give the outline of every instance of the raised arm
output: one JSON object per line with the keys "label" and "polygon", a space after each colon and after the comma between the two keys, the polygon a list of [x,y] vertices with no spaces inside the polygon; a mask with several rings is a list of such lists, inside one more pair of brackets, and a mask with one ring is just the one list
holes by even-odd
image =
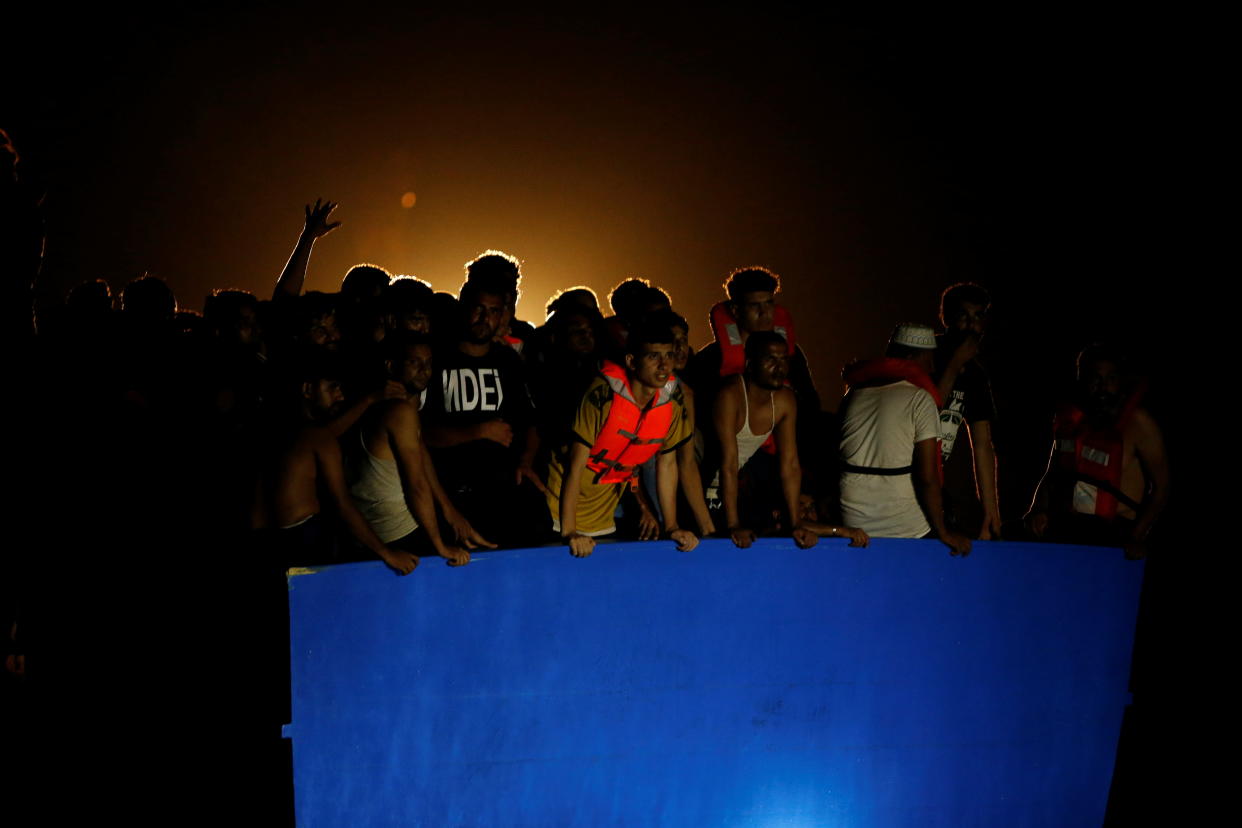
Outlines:
{"label": "raised arm", "polygon": [[305,205],[305,225],[286,265],[279,277],[274,290],[273,299],[294,298],[302,294],[307,268],[314,243],[319,238],[327,234],[340,225],[340,222],[329,222],[328,218],[339,204],[331,202],[323,202],[318,198],[313,206]]}
{"label": "raised arm", "polygon": [[920,495],[919,499],[928,522],[939,539],[949,547],[952,555],[968,555],[971,548],[970,540],[966,537],[948,530],[944,522],[942,493],[937,461],[940,450],[936,440],[932,438],[923,440],[915,444],[914,458],[916,486]]}

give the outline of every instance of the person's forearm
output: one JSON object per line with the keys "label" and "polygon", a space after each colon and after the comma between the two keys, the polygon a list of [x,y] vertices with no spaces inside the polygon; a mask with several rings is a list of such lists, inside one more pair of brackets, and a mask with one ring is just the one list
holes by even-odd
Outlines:
{"label": "person's forearm", "polygon": [[285,267],[279,277],[273,293],[273,299],[297,297],[302,293],[307,268],[315,240],[314,237],[303,231],[298,240]]}
{"label": "person's forearm", "polygon": [[576,513],[581,475],[582,471],[580,467],[574,467],[569,469],[563,478],[560,496],[560,524],[562,537],[567,537],[576,533]]}
{"label": "person's forearm", "polygon": [[666,533],[678,529],[676,495],[678,484],[678,470],[675,455],[671,452],[660,454],[657,463],[657,491],[663,519],[663,529]]}
{"label": "person's forearm", "polygon": [[444,425],[425,425],[423,433],[426,445],[437,448],[447,448],[475,441],[481,438],[481,424],[456,426]]}
{"label": "person's forearm", "polygon": [[1132,538],[1139,541],[1145,540],[1155,522],[1168,503],[1168,486],[1155,484],[1153,488],[1137,517],[1136,522],[1131,532]]}
{"label": "person's forearm", "polygon": [[725,514],[727,528],[732,529],[739,527],[738,488],[738,478],[737,455],[735,451],[722,456],[720,472],[720,495]]}
{"label": "person's forearm", "polygon": [[919,480],[920,499],[927,521],[937,536],[943,536],[947,529],[944,522],[943,509],[943,502],[941,486],[938,481]]}
{"label": "person's forearm", "polygon": [[691,512],[701,531],[706,532],[713,524],[704,497],[700,468],[694,453],[693,441],[689,440],[677,449],[678,475],[679,485],[689,505]]}
{"label": "person's forearm", "polygon": [[986,515],[999,521],[999,513],[995,452],[990,436],[990,429],[980,427],[971,429],[971,436],[978,493]]}
{"label": "person's forearm", "polygon": [[784,498],[789,521],[788,528],[790,532],[800,525],[798,502],[801,494],[802,475],[799,463],[795,455],[792,462],[782,462],[781,479]]}
{"label": "person's forearm", "polygon": [[443,557],[448,557],[440,532],[435,507],[435,501],[430,482],[424,472],[421,480],[415,479],[403,481],[403,486],[406,490],[406,503],[418,523],[424,530],[433,549]]}

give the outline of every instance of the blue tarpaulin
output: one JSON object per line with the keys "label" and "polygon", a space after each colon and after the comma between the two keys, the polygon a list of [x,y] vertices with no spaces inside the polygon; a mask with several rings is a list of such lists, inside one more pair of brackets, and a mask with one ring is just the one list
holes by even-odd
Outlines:
{"label": "blue tarpaulin", "polygon": [[429,558],[409,577],[398,578],[377,561],[290,574],[292,722],[296,814],[300,826],[726,825],[851,826],[1099,826],[1103,817],[1124,708],[1142,568],[1113,549],[978,541],[967,559],[952,558],[939,542],[876,539],[864,550],[829,538],[807,551],[787,540],[769,539],[741,551],[727,541],[708,541],[686,554],[667,542],[602,544],[588,559],[573,559],[563,546],[487,553],[458,569]]}

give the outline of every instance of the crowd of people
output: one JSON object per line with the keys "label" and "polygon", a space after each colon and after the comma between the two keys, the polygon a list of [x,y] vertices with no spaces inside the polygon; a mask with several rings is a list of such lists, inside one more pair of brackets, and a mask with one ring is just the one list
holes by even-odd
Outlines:
{"label": "crowd of people", "polygon": [[[305,208],[305,225],[270,298],[235,289],[214,290],[199,313],[182,309],[163,280],[145,275],[124,287],[116,310],[109,286],[100,279],[77,285],[63,305],[39,314],[39,337],[72,354],[86,341],[109,354],[103,386],[137,411],[190,406],[224,444],[239,447],[232,488],[219,519],[255,530],[283,566],[377,558],[404,575],[430,555],[461,566],[478,550],[560,543],[582,558],[603,538],[668,539],[688,551],[703,537],[722,535],[744,549],[761,536],[786,535],[805,548],[827,535],[865,546],[870,537],[939,538],[954,555],[969,555],[972,539],[1000,538],[1003,532],[990,427],[995,413],[988,380],[977,358],[991,306],[987,290],[972,282],[953,285],[942,293],[939,333],[928,325],[897,324],[884,356],[845,366],[847,393],[835,414],[823,412],[791,310],[781,304],[779,275],[759,266],[728,273],[721,300],[708,311],[710,343],[692,350],[690,319],[703,319],[702,309],[675,308],[670,293],[637,277],[620,282],[601,303],[589,287],[569,287],[553,297],[538,328],[516,317],[521,262],[505,252],[488,251],[469,262],[457,292],[435,291],[429,283],[364,263],[347,271],[336,294],[303,290],[314,243],[334,229],[333,203],[320,201]],[[1079,357],[1079,394],[1057,413],[1054,450],[1023,527],[1024,537],[1120,545],[1137,558],[1167,498],[1168,474],[1159,429],[1142,407],[1142,390],[1130,383],[1122,355],[1095,345]],[[955,451],[972,454],[975,485],[964,491],[943,486],[941,468]]]}

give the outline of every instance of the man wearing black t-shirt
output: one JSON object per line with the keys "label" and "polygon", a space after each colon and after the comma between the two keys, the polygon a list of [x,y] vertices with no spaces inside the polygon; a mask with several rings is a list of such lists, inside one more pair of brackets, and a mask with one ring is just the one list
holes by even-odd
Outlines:
{"label": "man wearing black t-shirt", "polygon": [[[960,283],[947,288],[942,295],[940,316],[945,332],[937,338],[936,379],[944,404],[940,412],[942,457],[944,464],[944,507],[946,523],[954,530],[981,539],[1000,539],[1001,523],[997,494],[995,454],[991,437],[991,425],[995,412],[991,389],[986,373],[976,358],[985,327],[991,298],[985,289],[974,283]],[[966,445],[972,450],[973,468],[967,458]],[[963,423],[970,439],[963,439]]]}
{"label": "man wearing black t-shirt", "polygon": [[463,329],[456,343],[435,354],[436,370],[424,404],[425,434],[441,484],[464,516],[483,536],[505,547],[540,544],[548,530],[547,508],[543,505],[543,483],[531,468],[538,446],[531,401],[521,358],[512,349],[494,344],[494,337],[505,316],[506,295],[494,285],[470,282],[463,286],[460,295]]}

